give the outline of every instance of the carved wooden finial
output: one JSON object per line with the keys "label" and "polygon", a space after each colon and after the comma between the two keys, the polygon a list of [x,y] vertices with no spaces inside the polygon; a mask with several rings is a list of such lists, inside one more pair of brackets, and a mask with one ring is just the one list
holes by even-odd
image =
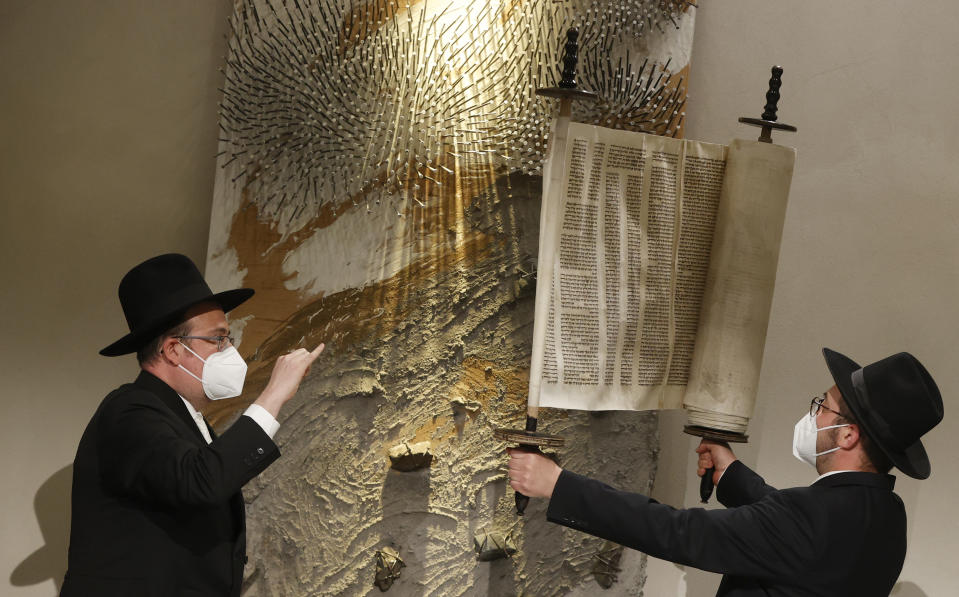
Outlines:
{"label": "carved wooden finial", "polygon": [[576,79],[578,60],[578,40],[579,32],[577,27],[570,27],[566,33],[566,40],[562,58],[563,68],[558,86],[547,88],[538,88],[535,94],[555,98],[565,101],[572,100],[584,100],[595,101],[599,98],[596,93],[578,88],[578,84]]}
{"label": "carved wooden finial", "polygon": [[564,47],[564,51],[562,60],[564,66],[559,87],[566,89],[575,89],[577,86],[576,75],[578,59],[578,37],[579,33],[577,27],[570,27],[567,32],[567,40]]}
{"label": "carved wooden finial", "polygon": [[745,117],[739,118],[739,122],[761,127],[761,133],[758,141],[772,143],[771,130],[778,130],[794,132],[798,129],[791,125],[777,122],[777,107],[780,96],[780,90],[782,83],[783,68],[779,66],[773,66],[771,70],[772,76],[769,81],[766,97],[766,103],[763,114],[760,119]]}
{"label": "carved wooden finial", "polygon": [[771,70],[772,75],[769,81],[769,87],[766,96],[766,103],[761,119],[769,121],[777,121],[777,105],[780,98],[779,90],[782,85],[782,81],[781,77],[783,73],[782,67],[778,66],[773,66]]}

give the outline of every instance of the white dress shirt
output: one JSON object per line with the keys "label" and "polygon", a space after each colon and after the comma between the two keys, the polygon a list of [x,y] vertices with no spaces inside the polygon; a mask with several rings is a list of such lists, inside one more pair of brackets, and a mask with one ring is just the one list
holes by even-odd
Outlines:
{"label": "white dress shirt", "polygon": [[[270,413],[260,406],[256,404],[251,404],[242,415],[247,416],[254,420],[265,432],[272,439],[279,428],[279,423]],[[208,444],[213,443],[206,424],[201,413],[198,412],[189,401],[180,396],[184,403],[191,417],[195,422],[202,435]]]}

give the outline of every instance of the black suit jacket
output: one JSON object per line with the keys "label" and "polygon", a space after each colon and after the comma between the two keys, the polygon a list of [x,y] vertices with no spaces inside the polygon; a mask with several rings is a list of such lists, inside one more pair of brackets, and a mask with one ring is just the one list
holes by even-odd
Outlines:
{"label": "black suit jacket", "polygon": [[903,503],[893,491],[894,476],[861,472],[838,473],[826,477],[807,487],[776,491],[738,460],[726,470],[717,488],[717,497],[728,508],[716,510],[697,508],[678,510],[641,495],[619,491],[599,482],[563,470],[546,512],[549,520],[625,545],[659,558],[725,575],[717,594],[726,597],[787,596],[885,597],[889,594],[901,570],[906,550],[906,518]]}
{"label": "black suit jacket", "polygon": [[122,386],[105,397],[83,434],[74,463],[71,533],[68,568],[60,596],[145,596],[170,597],[239,595],[245,557],[245,518],[241,487],[279,457],[278,447],[254,420],[244,416],[208,446],[177,392],[156,377],[144,370],[133,383]]}

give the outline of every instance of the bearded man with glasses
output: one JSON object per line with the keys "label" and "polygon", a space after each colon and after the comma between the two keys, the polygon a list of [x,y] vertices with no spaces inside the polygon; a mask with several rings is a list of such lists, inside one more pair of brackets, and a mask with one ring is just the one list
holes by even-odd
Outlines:
{"label": "bearded man with glasses", "polygon": [[814,467],[819,476],[811,486],[776,491],[736,458],[727,444],[705,440],[699,445],[698,475],[713,467],[718,499],[727,509],[709,510],[698,508],[678,510],[639,494],[625,492],[566,470],[539,454],[510,450],[509,477],[512,488],[528,496],[550,498],[547,519],[673,562],[723,574],[717,595],[725,597],[792,596],[888,596],[901,572],[906,550],[906,516],[903,502],[893,491],[895,479],[889,472],[893,465],[908,476],[923,480],[930,475],[930,463],[920,438],[943,419],[943,402],[937,386],[923,365],[909,353],[899,353],[863,367],[833,350],[822,349],[835,385],[813,401],[794,427],[793,455]]}
{"label": "bearded man with glasses", "polygon": [[67,571],[61,591],[61,597],[86,596],[110,597],[239,596],[246,557],[245,508],[240,488],[279,457],[279,449],[272,439],[279,427],[277,420],[281,407],[292,398],[323,345],[311,351],[300,348],[278,358],[267,386],[232,426],[217,437],[200,412],[213,401],[234,397],[241,394],[247,366],[233,344],[225,314],[251,297],[254,290],[242,288],[213,294],[193,262],[184,255],[168,254],[149,259],[130,270],[119,284],[119,298],[130,332],[99,352],[107,357],[135,353],[141,370],[136,380],[111,392],[102,402],[82,435],[74,463],[71,531]]}

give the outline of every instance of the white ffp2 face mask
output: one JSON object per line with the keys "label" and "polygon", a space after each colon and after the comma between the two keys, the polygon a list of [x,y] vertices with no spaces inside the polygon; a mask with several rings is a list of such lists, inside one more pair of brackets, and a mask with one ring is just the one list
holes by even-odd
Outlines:
{"label": "white ffp2 face mask", "polygon": [[816,423],[816,418],[806,413],[797,423],[794,428],[793,449],[793,455],[798,459],[816,468],[816,457],[839,450],[838,446],[822,452],[816,452],[816,441],[818,433],[825,430],[847,426],[850,424],[844,424],[828,426],[821,428],[817,428]]}
{"label": "white ffp2 face mask", "polygon": [[187,346],[181,342],[180,344],[204,363],[201,379],[181,365],[178,366],[196,379],[202,383],[205,393],[210,400],[217,400],[235,397],[241,394],[247,370],[247,365],[238,352],[233,346],[212,354],[205,360]]}

